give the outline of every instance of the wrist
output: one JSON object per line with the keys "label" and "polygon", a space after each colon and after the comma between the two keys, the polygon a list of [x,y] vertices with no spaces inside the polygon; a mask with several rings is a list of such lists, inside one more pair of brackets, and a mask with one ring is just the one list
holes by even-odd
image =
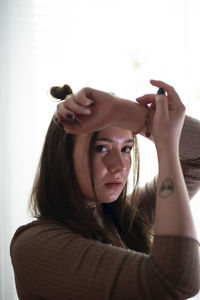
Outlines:
{"label": "wrist", "polygon": [[155,143],[156,150],[159,163],[161,161],[167,162],[169,159],[170,163],[172,161],[178,160],[179,162],[179,151],[178,146],[174,145],[168,145],[160,143]]}
{"label": "wrist", "polygon": [[115,116],[113,121],[113,125],[131,130],[135,134],[139,133],[144,134],[146,130],[146,126],[145,124],[147,117],[149,113],[149,108],[138,104],[135,102],[130,100],[119,98],[118,102],[116,102],[115,110],[114,114]]}

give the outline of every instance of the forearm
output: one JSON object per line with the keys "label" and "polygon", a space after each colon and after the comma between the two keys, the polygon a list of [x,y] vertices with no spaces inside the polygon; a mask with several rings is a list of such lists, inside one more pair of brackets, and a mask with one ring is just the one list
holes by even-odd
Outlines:
{"label": "forearm", "polygon": [[169,235],[188,236],[192,238],[196,239],[196,235],[191,212],[189,204],[189,198],[184,179],[181,167],[177,150],[171,149],[169,148],[162,151],[158,151],[159,172],[158,176],[157,191],[156,203],[155,218],[155,234],[160,235]]}
{"label": "forearm", "polygon": [[144,135],[145,129],[145,120],[148,112],[148,108],[144,106],[137,104],[136,102],[124,99],[120,99],[116,108],[116,117],[117,115],[114,125],[120,127],[128,129],[134,133],[139,133]]}

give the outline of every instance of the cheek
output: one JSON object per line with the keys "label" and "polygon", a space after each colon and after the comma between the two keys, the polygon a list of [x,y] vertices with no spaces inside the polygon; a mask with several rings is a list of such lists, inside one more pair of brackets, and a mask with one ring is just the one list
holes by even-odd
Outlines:
{"label": "cheek", "polygon": [[108,172],[107,159],[106,159],[102,156],[97,154],[95,155],[94,153],[93,162],[93,169],[94,177],[98,177],[99,175],[101,176],[107,173]]}
{"label": "cheek", "polygon": [[[128,157],[125,161],[125,168],[123,173],[124,185],[125,185],[129,177],[130,171],[132,174],[132,162],[131,157]],[[130,176],[132,176],[131,174]]]}
{"label": "cheek", "polygon": [[127,177],[131,168],[132,162],[131,156],[130,156],[126,158],[125,161],[125,172],[127,175]]}
{"label": "cheek", "polygon": [[106,165],[105,164],[101,158],[97,157],[94,156],[93,167],[93,171],[94,179],[95,183],[97,181],[106,175],[107,171]]}

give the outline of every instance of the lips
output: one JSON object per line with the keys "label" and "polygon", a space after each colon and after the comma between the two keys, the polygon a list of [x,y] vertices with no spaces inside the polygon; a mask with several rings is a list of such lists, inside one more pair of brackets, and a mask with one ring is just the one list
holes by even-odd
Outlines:
{"label": "lips", "polygon": [[108,182],[104,184],[121,184],[123,182],[119,181],[114,181],[112,182]]}
{"label": "lips", "polygon": [[114,189],[120,187],[121,187],[122,183],[123,182],[116,181],[112,181],[114,182],[110,182],[103,184],[108,188]]}

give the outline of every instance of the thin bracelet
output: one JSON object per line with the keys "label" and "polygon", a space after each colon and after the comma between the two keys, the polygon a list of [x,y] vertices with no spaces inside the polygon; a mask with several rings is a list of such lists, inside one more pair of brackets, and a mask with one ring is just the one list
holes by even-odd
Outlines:
{"label": "thin bracelet", "polygon": [[149,107],[148,110],[145,120],[145,123],[140,130],[133,134],[135,134],[135,135],[141,132],[144,128],[145,127],[146,127],[145,134],[148,139],[151,135],[150,126],[150,111],[151,111]]}
{"label": "thin bracelet", "polygon": [[151,135],[150,126],[150,113],[151,109],[149,109],[145,120],[145,125],[146,127],[145,134],[148,139]]}

